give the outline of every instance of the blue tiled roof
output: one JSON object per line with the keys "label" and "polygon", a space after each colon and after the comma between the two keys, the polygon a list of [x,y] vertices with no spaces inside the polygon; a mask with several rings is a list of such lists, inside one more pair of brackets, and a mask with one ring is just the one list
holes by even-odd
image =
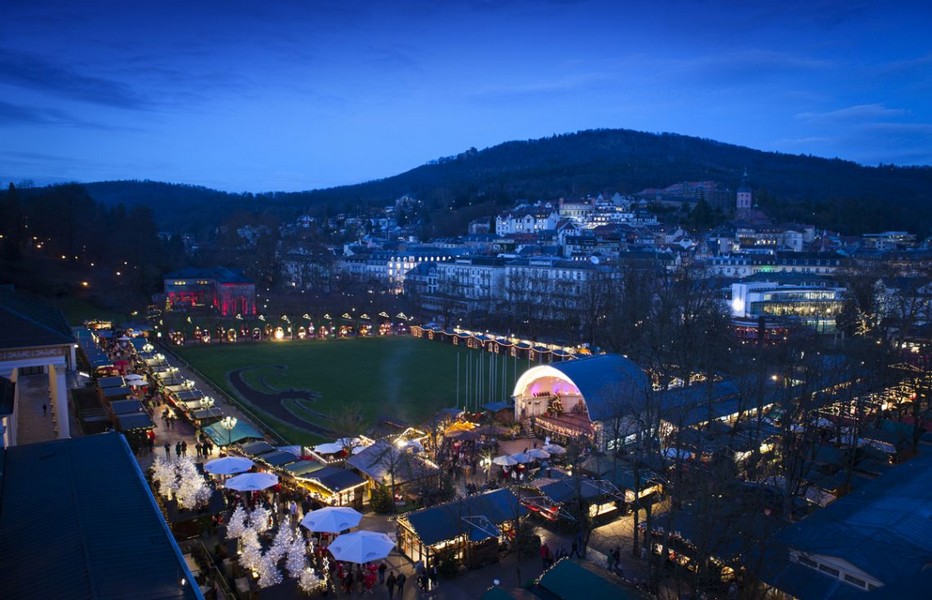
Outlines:
{"label": "blue tiled roof", "polygon": [[4,574],[0,579],[0,598],[125,598],[130,599],[203,598],[198,588],[179,584],[183,576],[188,583],[193,579],[127,443],[120,433],[98,435],[12,447],[4,451],[3,482],[0,503],[0,561]]}

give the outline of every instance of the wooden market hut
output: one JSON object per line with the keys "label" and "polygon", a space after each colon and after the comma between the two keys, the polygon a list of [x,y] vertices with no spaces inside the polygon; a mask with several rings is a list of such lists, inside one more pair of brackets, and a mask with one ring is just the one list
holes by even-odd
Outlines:
{"label": "wooden market hut", "polygon": [[428,561],[440,551],[451,548],[456,558],[469,567],[474,568],[497,561],[500,543],[508,538],[515,521],[524,517],[528,512],[510,489],[499,489],[481,494],[473,495],[448,503],[416,511],[399,517],[397,523],[398,549],[413,561]]}
{"label": "wooden market hut", "polygon": [[363,494],[367,481],[352,471],[338,466],[330,465],[325,467],[294,476],[297,482],[309,490],[312,496],[324,503],[334,506],[351,506],[361,511],[363,504]]}
{"label": "wooden market hut", "polygon": [[385,438],[377,441],[349,458],[346,463],[358,471],[369,484],[366,488],[367,498],[371,498],[373,488],[378,485],[389,488],[393,485],[397,501],[399,496],[414,495],[409,493],[414,486],[438,478],[440,474],[440,468],[435,464],[415,451],[415,446],[400,447]]}

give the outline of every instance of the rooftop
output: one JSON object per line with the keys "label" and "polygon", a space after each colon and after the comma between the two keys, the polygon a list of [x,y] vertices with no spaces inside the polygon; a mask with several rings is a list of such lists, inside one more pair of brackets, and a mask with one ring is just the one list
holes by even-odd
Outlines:
{"label": "rooftop", "polygon": [[198,588],[180,584],[181,580],[192,581],[191,574],[139,467],[124,437],[117,432],[13,447],[3,451],[2,486],[0,502],[0,564],[4,564],[4,576],[0,578],[0,598],[110,598],[133,599],[202,598]]}

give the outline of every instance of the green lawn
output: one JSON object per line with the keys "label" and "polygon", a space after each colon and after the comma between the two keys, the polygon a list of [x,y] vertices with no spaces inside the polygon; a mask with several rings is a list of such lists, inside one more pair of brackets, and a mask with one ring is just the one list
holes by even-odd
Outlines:
{"label": "green lawn", "polygon": [[[485,374],[481,398],[475,394],[475,376],[471,376],[471,409],[482,403],[509,397],[516,377],[527,368],[527,361],[517,361],[499,354],[494,365],[495,393],[490,392],[490,354],[443,343],[417,339],[405,336],[273,343],[216,344],[209,346],[190,346],[173,350],[228,393],[236,397],[227,374],[245,367],[244,380],[254,389],[268,393],[292,389],[311,390],[321,395],[316,400],[288,399],[280,403],[288,413],[295,415],[322,414],[331,416],[357,403],[368,426],[385,416],[414,424],[420,423],[444,407],[463,406],[466,401],[466,363],[468,354],[472,365],[481,357]],[[288,423],[265,412],[267,425],[294,443],[309,443],[320,438],[301,429],[299,418]],[[457,372],[458,360],[460,373],[459,402],[457,402]],[[326,426],[326,417],[316,420]]]}

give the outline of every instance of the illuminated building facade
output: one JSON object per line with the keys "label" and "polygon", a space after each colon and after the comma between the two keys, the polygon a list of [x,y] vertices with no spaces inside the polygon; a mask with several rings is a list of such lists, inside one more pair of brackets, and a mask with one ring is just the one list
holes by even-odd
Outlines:
{"label": "illuminated building facade", "polygon": [[218,312],[221,316],[248,315],[256,315],[256,296],[255,283],[244,277],[241,273],[225,268],[199,269],[190,268],[170,273],[164,277],[164,291],[168,307],[172,310],[185,310],[193,308],[210,308]]}

